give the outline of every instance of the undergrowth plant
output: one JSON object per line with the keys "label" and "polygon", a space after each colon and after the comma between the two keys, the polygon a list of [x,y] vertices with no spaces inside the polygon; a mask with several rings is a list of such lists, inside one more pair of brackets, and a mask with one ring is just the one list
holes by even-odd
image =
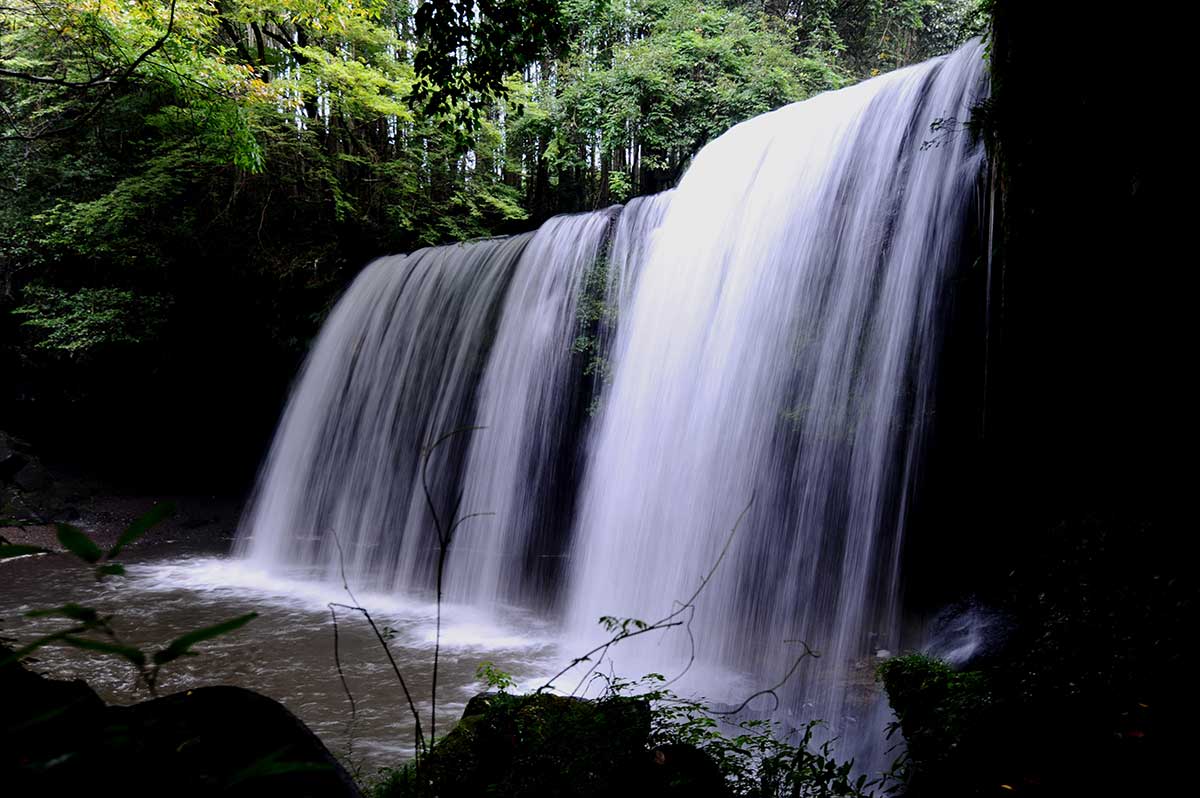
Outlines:
{"label": "undergrowth plant", "polygon": [[[57,607],[34,610],[25,614],[30,618],[61,618],[69,622],[58,630],[41,636],[0,658],[0,667],[26,658],[45,646],[60,645],[117,658],[126,662],[134,669],[138,681],[152,696],[156,696],[161,669],[173,661],[197,654],[192,648],[197,644],[233,632],[258,616],[252,612],[213,625],[192,630],[156,649],[143,649],[127,641],[120,635],[114,615],[104,613],[96,608],[69,602]],[[123,550],[140,539],[151,529],[174,512],[174,505],[165,501],[128,524],[111,547],[104,549],[78,527],[63,523],[56,526],[57,539],[62,548],[92,570],[97,581],[126,576],[125,566],[116,560]],[[36,546],[14,544],[0,538],[0,560],[33,555],[53,554],[51,550]]]}
{"label": "undergrowth plant", "polygon": [[720,772],[730,795],[748,798],[867,798],[884,782],[853,771],[853,760],[838,761],[833,754],[834,739],[816,743],[816,735],[824,721],[813,720],[796,729],[768,719],[747,719],[731,722],[727,711],[714,709],[705,699],[679,696],[665,686],[667,680],[660,674],[649,674],[638,680],[623,680],[618,677],[602,676],[605,686],[603,699],[632,694],[650,703],[651,715],[650,748],[660,750],[675,746],[691,746],[708,756]]}

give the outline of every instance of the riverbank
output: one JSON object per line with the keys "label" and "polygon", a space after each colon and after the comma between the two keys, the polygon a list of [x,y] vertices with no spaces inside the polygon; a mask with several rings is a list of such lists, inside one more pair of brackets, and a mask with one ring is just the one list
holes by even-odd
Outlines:
{"label": "riverbank", "polygon": [[60,512],[27,520],[15,519],[0,526],[0,536],[14,544],[33,545],[61,551],[56,535],[55,523],[67,522],[79,527],[101,546],[111,546],[125,527],[160,502],[172,502],[177,509],[173,515],[159,524],[135,545],[141,547],[169,544],[203,544],[207,547],[231,547],[236,531],[243,503],[240,497],[180,495],[139,495],[100,493],[84,496],[67,508],[67,512]]}
{"label": "riverbank", "polygon": [[35,546],[60,551],[55,524],[69,523],[82,529],[101,546],[111,546],[130,523],[158,504],[170,502],[176,510],[156,526],[152,533],[139,540],[135,545],[150,546],[165,543],[202,544],[210,550],[229,550],[246,497],[237,493],[214,494],[166,493],[138,490],[110,482],[90,471],[71,464],[46,462],[35,448],[24,440],[0,431],[0,538],[14,544]]}

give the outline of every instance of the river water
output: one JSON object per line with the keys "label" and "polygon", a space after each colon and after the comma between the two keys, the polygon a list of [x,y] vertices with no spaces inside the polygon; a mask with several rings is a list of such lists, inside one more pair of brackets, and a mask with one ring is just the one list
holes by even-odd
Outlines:
{"label": "river water", "polygon": [[[113,623],[126,642],[152,650],[187,632],[255,610],[260,616],[239,631],[196,646],[201,655],[166,665],[158,687],[161,694],[208,685],[235,685],[258,691],[279,701],[302,719],[350,769],[364,775],[411,758],[415,725],[379,642],[359,614],[339,609],[339,648],[344,672],[355,701],[354,713],[339,678],[334,657],[334,627],[328,603],[352,603],[340,585],[314,581],[303,573],[270,574],[215,550],[192,546],[187,548],[159,547],[129,553],[126,576],[95,582],[90,571],[59,555],[23,558],[0,564],[0,635],[23,643],[67,625],[62,619],[25,617],[27,612],[73,602],[115,615]],[[560,661],[548,627],[530,614],[504,608],[486,618],[467,607],[444,605],[438,696],[439,734],[447,732],[471,696],[486,689],[475,676],[480,662],[489,661],[529,686]],[[369,610],[380,628],[391,629],[390,649],[419,704],[427,734],[436,606],[431,601],[359,592],[358,602]],[[83,678],[109,703],[131,703],[148,697],[128,664],[118,658],[61,647],[47,647],[38,652],[33,668],[58,678]]]}

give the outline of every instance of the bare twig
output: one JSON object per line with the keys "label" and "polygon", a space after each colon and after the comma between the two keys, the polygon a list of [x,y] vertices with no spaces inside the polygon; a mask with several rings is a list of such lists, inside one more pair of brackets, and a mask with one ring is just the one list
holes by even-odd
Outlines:
{"label": "bare twig", "polygon": [[[436,604],[435,641],[431,688],[430,746],[436,741],[436,703],[440,656],[440,639],[445,563],[454,532],[462,523],[473,518],[495,515],[489,512],[473,513],[452,521],[448,528],[443,528],[429,487],[427,471],[432,454],[436,448],[458,434],[485,429],[482,425],[457,428],[443,435],[424,448],[420,475],[424,497],[435,527],[439,545],[436,575]],[[461,493],[452,510],[452,518],[461,502]]]}
{"label": "bare twig", "polygon": [[340,655],[340,648],[339,627],[336,612],[336,607],[332,604],[328,604],[333,625],[334,658],[338,675],[350,705],[350,718],[347,725],[347,740],[346,757],[348,761],[352,760],[354,736],[357,717],[357,707],[356,702],[348,684],[343,668]]}
{"label": "bare twig", "polygon": [[818,658],[820,654],[803,641],[797,641],[803,646],[804,651],[795,661],[779,682],[771,687],[757,691],[749,695],[734,709],[721,711],[709,710],[708,714],[725,716],[737,714],[748,706],[751,701],[761,696],[769,695],[773,698],[775,703],[772,712],[779,707],[779,698],[777,692],[791,677],[802,662],[809,657]]}
{"label": "bare twig", "polygon": [[425,744],[419,714],[408,687],[396,662],[385,637],[379,629],[369,611],[361,606],[332,602],[329,606],[358,612],[365,618],[376,638],[384,650],[390,665],[402,689],[415,723],[415,732],[418,760],[425,749]]}
{"label": "bare twig", "polygon": [[[608,640],[569,662],[566,666],[537,689],[536,693],[541,693],[552,688],[555,681],[583,662],[592,662],[573,692],[572,696],[596,669],[609,649],[618,643],[636,636],[677,626],[688,626],[693,615],[695,602],[713,577],[728,551],[739,528],[755,501],[755,494],[750,499],[737,518],[718,556],[691,596],[685,602],[675,602],[675,608],[667,615],[652,624],[636,623],[630,628],[631,621],[627,620],[619,624],[619,631]],[[685,613],[690,614],[687,622],[679,618]],[[694,643],[693,639],[693,656],[694,660]]]}
{"label": "bare twig", "polygon": [[359,612],[366,620],[384,651],[402,690],[415,724],[415,756],[419,760],[425,748],[420,716],[407,684],[392,654],[386,638],[379,629],[369,611],[360,605],[348,583],[344,567],[344,553],[339,539],[334,532],[333,537],[339,553],[339,567],[344,589],[354,603],[350,605],[333,602],[329,604],[331,610],[336,607]]}

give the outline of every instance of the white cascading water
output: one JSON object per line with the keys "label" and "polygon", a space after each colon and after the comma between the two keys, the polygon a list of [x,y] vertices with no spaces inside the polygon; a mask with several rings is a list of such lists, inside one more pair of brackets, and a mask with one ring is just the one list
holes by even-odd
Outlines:
{"label": "white cascading water", "polygon": [[589,271],[597,266],[616,210],[553,218],[538,230],[518,265],[478,394],[477,431],[472,432],[458,516],[485,511],[494,515],[471,520],[455,532],[454,550],[446,571],[447,593],[455,600],[485,606],[498,601],[522,600],[535,604],[556,572],[561,536],[553,536],[554,528],[569,525],[573,489],[576,429],[581,397],[579,372],[572,368],[572,343],[578,332],[577,303]]}
{"label": "white cascading water", "polygon": [[[603,615],[654,620],[672,611],[710,569],[744,505],[756,499],[713,579],[697,600],[689,635],[678,629],[609,652],[624,675],[689,669],[691,685],[722,701],[775,683],[792,665],[801,639],[823,654],[803,664],[781,690],[777,716],[795,722],[822,717],[868,761],[879,763],[880,701],[870,699],[873,652],[901,645],[899,596],[902,535],[930,419],[945,302],[953,270],[963,262],[984,152],[960,123],[988,89],[981,45],[972,42],[954,54],[771,112],[739,125],[704,148],[675,191],[595,213],[551,219],[535,234],[431,249],[370,265],[332,312],[293,394],[239,537],[239,551],[266,568],[305,567],[323,576],[411,592],[430,588],[436,540],[419,482],[421,447],[445,432],[474,424],[487,428],[455,437],[430,460],[430,483],[440,516],[494,512],[460,527],[447,564],[447,599],[486,608],[502,602],[533,605],[562,614],[568,656],[602,634],[595,623]],[[581,357],[580,336],[594,336],[599,348]],[[604,305],[598,321],[582,311],[596,301]]]}
{"label": "white cascading water", "polygon": [[[419,584],[433,563],[433,543],[401,533],[412,525],[431,529],[419,477],[422,448],[442,432],[472,423],[476,376],[485,366],[488,342],[513,268],[531,235],[421,250],[408,256],[382,258],[362,271],[326,321],[293,391],[238,538],[238,553],[270,568],[305,566],[324,578],[337,579],[341,568],[376,587]],[[455,457],[444,457],[431,464],[430,482],[439,501],[446,502],[456,481]]]}
{"label": "white cascading water", "polygon": [[964,119],[985,88],[980,47],[971,44],[959,53],[775,111],[737,126],[702,150],[683,179],[651,248],[620,336],[623,341],[582,489],[570,571],[566,628],[578,634],[603,615],[656,620],[690,596],[717,559],[741,509],[755,500],[727,555],[696,603],[689,636],[677,630],[611,652],[621,673],[681,671],[695,652],[695,683],[726,701],[781,680],[802,649],[793,641],[804,640],[823,656],[805,662],[779,692],[785,712],[828,720],[836,733],[857,739],[859,756],[875,755],[854,725],[880,726],[870,702],[854,702],[855,691],[870,690],[872,652],[899,644],[899,560],[902,528],[928,417],[948,271],[960,262],[983,154],[962,127],[949,122],[930,132],[935,119]]}
{"label": "white cascading water", "polygon": [[572,346],[582,328],[576,310],[592,269],[605,264],[596,302],[620,301],[606,293],[626,291],[644,249],[639,243],[668,200],[663,196],[633,200],[617,219],[620,208],[551,219],[534,234],[431,248],[374,262],[359,275],[326,322],[291,397],[238,538],[237,552],[265,568],[301,568],[322,578],[340,579],[343,572],[355,583],[379,589],[420,590],[433,585],[438,540],[420,479],[425,448],[442,436],[460,429],[430,456],[427,480],[438,516],[447,527],[454,518],[478,512],[490,513],[459,526],[446,572],[446,595],[454,602],[487,606],[494,602],[536,604],[560,572],[579,476],[580,450],[590,397],[601,381],[585,379]]}

